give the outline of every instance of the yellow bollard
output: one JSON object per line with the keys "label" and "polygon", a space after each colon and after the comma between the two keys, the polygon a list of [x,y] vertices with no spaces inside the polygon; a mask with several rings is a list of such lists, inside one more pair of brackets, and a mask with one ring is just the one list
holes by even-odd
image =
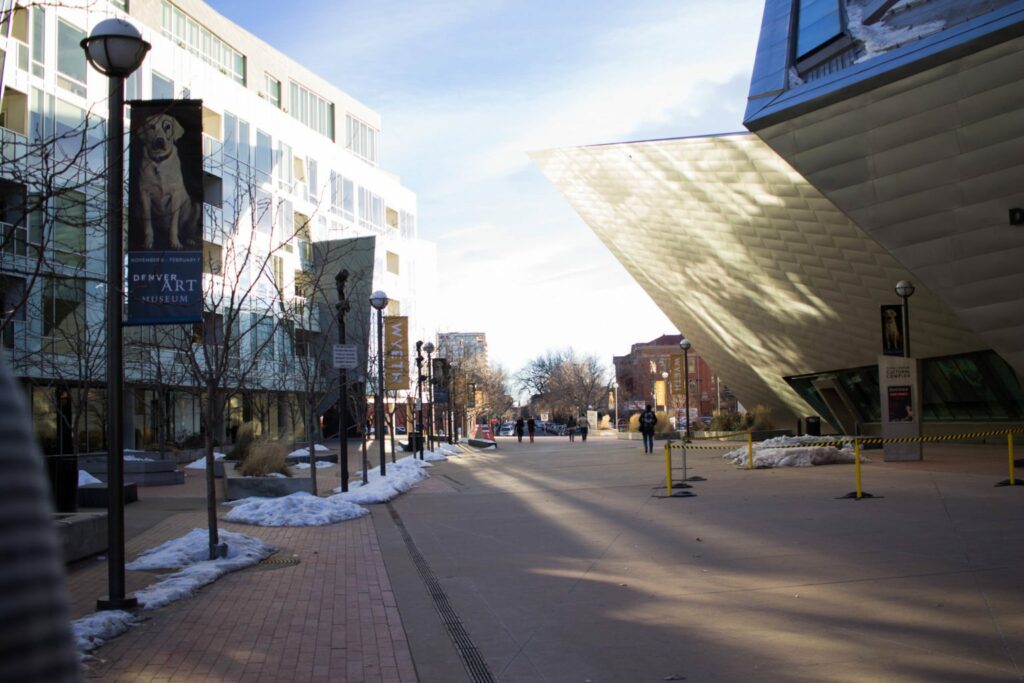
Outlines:
{"label": "yellow bollard", "polygon": [[856,489],[856,498],[859,500],[862,496],[861,464],[860,443],[858,439],[854,439],[855,465]]}
{"label": "yellow bollard", "polygon": [[1007,435],[1008,448],[1009,470],[1009,485],[1014,486],[1015,484],[1014,460],[1013,445],[1013,432],[1008,430]]}
{"label": "yellow bollard", "polygon": [[748,431],[747,433],[748,451],[748,464],[747,469],[754,469],[753,453],[753,449],[752,432]]}
{"label": "yellow bollard", "polygon": [[666,482],[667,496],[672,497],[672,479],[670,442],[667,442],[665,448],[666,476]]}

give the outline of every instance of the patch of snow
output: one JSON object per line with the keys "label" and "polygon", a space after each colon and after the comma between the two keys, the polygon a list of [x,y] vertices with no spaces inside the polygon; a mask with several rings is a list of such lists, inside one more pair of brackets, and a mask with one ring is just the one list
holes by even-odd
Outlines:
{"label": "patch of snow", "polygon": [[[290,452],[286,457],[290,458],[309,457],[309,447],[304,447]],[[330,452],[329,448],[321,444],[314,444],[314,453]]]}
{"label": "patch of snow", "polygon": [[[206,470],[206,457],[204,455],[185,466],[188,469],[195,469]],[[215,460],[221,460],[226,457],[226,454],[214,451],[213,455]]]}
{"label": "patch of snow", "polygon": [[901,45],[941,31],[945,26],[945,20],[938,20],[909,27],[897,28],[887,26],[884,21],[871,25],[864,25],[864,8],[852,3],[847,3],[848,23],[848,28],[852,36],[863,44],[866,53],[855,61],[859,63],[876,56]]}
{"label": "patch of snow", "polygon": [[84,470],[78,470],[78,485],[81,486],[92,484],[96,484],[103,483],[102,481],[92,475],[88,472]]}
{"label": "patch of snow", "polygon": [[224,518],[225,520],[263,526],[288,527],[323,526],[364,516],[369,512],[364,508],[335,496],[324,498],[318,497],[306,492],[297,492],[284,497],[272,498],[250,497],[232,503],[234,508]]}
{"label": "patch of snow", "polygon": [[[429,476],[425,469],[430,466],[428,462],[419,460],[412,456],[408,456],[388,465],[386,477],[380,477],[379,468],[375,468],[368,473],[368,483],[364,486],[361,481],[351,483],[349,492],[340,492],[340,488],[333,489],[337,495],[330,497],[365,505],[386,502],[411,489],[413,485]],[[445,459],[443,455],[433,459]],[[424,451],[425,457],[431,451]]]}
{"label": "patch of snow", "polygon": [[163,577],[156,583],[134,593],[143,609],[155,609],[188,596],[223,575],[255,564],[275,552],[276,547],[257,538],[234,532],[223,530],[219,531],[219,540],[227,545],[228,551],[227,557],[209,560],[209,530],[196,528],[181,538],[172,540],[144,553],[125,567],[131,570],[144,570],[180,568],[177,572]]}
{"label": "patch of snow", "polygon": [[99,647],[105,642],[122,634],[137,622],[135,617],[131,613],[120,610],[110,610],[97,612],[73,621],[72,630],[77,650],[83,655]]}
{"label": "patch of snow", "polygon": [[[755,444],[753,462],[754,468],[793,467],[805,467],[830,464],[854,464],[854,450],[851,444],[835,446],[827,445],[809,445],[801,447],[802,444],[820,444],[836,441],[843,441],[846,437],[816,436],[804,436],[793,437],[779,436]],[[740,467],[747,467],[749,455],[745,446],[723,454],[723,458]],[[871,462],[861,454],[861,462]]]}
{"label": "patch of snow", "polygon": [[127,462],[130,461],[149,461],[151,462],[156,460],[154,458],[150,458],[135,456],[136,455],[125,454],[122,459]]}
{"label": "patch of snow", "polygon": [[[316,461],[316,468],[319,469],[334,467],[337,465],[334,463],[323,461]],[[290,466],[300,470],[306,470],[310,469],[310,463],[298,463]]]}

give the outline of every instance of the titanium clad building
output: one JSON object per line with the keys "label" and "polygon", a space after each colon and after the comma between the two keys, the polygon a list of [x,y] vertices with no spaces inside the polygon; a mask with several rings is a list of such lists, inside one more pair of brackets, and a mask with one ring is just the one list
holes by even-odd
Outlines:
{"label": "titanium clad building", "polygon": [[879,305],[901,303],[892,288],[902,278],[918,285],[910,302],[913,354],[922,360],[923,420],[928,431],[957,429],[956,423],[997,423],[1024,420],[1024,266],[1024,226],[1010,225],[1009,210],[1024,205],[1023,111],[1016,101],[1024,68],[1020,36],[1024,28],[1024,2],[804,0],[768,0],[745,123],[755,133],[629,143],[544,151],[531,156],[602,240],[749,408],[758,403],[771,407],[781,425],[815,412],[841,432],[877,432],[881,418],[876,360],[882,349]]}
{"label": "titanium clad building", "polygon": [[[51,452],[103,449],[103,301],[105,225],[103,132],[108,80],[87,65],[79,43],[98,22],[115,15],[129,19],[153,46],[139,70],[126,81],[126,99],[202,99],[204,284],[250,293],[235,321],[244,342],[230,360],[234,369],[254,359],[253,371],[233,385],[221,441],[243,420],[258,419],[273,436],[302,433],[306,421],[295,394],[303,383],[295,368],[313,350],[336,340],[333,309],[314,315],[315,302],[334,292],[334,276],[352,255],[330,245],[370,244],[357,258],[364,266],[359,290],[384,289],[392,300],[386,313],[409,316],[413,336],[435,328],[429,304],[437,276],[434,246],[417,239],[417,196],[381,165],[381,117],[375,111],[196,0],[138,0],[37,3],[2,1],[6,19],[0,27],[2,74],[0,205],[3,236],[0,265],[4,351],[29,391],[37,428],[44,450]],[[181,354],[149,343],[148,328],[129,328],[126,336],[127,446],[148,447],[162,431],[172,444],[193,441],[200,431],[199,401],[185,376]],[[202,329],[176,331],[200,340],[223,336],[225,303],[210,304]],[[349,318],[349,342],[365,341],[371,328],[367,305]]]}

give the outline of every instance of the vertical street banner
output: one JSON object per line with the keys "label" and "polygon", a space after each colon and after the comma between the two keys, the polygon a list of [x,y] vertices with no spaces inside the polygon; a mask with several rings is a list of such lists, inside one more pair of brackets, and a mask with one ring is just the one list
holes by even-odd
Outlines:
{"label": "vertical street banner", "polygon": [[903,305],[881,305],[880,309],[881,317],[883,355],[904,356],[905,348],[903,322]]}
{"label": "vertical street banner", "polygon": [[403,316],[384,316],[384,356],[385,390],[408,390],[409,384],[408,318]]}
{"label": "vertical street banner", "polygon": [[432,369],[434,388],[434,403],[447,404],[449,401],[449,362],[447,358],[435,358],[431,361],[433,365]]}
{"label": "vertical street banner", "polygon": [[686,376],[684,365],[684,354],[674,354],[669,357],[670,391],[671,395],[678,397],[683,395],[685,386]]}
{"label": "vertical street banner", "polygon": [[202,100],[153,100],[132,102],[130,137],[127,272],[127,314],[125,324],[201,323],[203,300],[202,283],[203,203]]}

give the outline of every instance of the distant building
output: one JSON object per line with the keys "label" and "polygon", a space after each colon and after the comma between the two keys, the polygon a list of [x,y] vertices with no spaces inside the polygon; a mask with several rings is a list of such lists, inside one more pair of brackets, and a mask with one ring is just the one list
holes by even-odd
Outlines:
{"label": "distant building", "polygon": [[[684,354],[679,345],[684,335],[661,335],[648,342],[633,344],[628,355],[613,357],[619,404],[620,416],[643,410],[646,404],[655,405],[657,382],[664,380],[662,374],[671,371],[671,360],[674,355],[682,358]],[[690,365],[687,377],[690,387],[690,406],[700,416],[710,415],[718,409],[736,410],[736,402],[728,388],[721,385],[720,379],[695,348],[690,348],[688,355]],[[685,390],[672,392],[672,381],[666,381],[667,407],[672,410],[683,410],[685,406]]]}

